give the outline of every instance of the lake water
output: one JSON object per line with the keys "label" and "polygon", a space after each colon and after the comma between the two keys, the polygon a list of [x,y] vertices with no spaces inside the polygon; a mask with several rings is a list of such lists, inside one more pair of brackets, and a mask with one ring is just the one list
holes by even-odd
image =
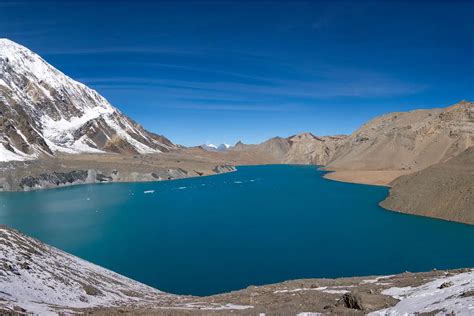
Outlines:
{"label": "lake water", "polygon": [[265,166],[239,167],[237,172],[208,177],[149,183],[127,183],[79,186],[60,189],[21,193],[0,193],[0,223],[11,226],[54,246],[164,291],[180,294],[204,295],[297,278],[330,277],[382,274],[474,266],[474,226],[389,212],[377,205],[388,193],[388,188],[335,182],[321,178],[324,173],[313,166]]}

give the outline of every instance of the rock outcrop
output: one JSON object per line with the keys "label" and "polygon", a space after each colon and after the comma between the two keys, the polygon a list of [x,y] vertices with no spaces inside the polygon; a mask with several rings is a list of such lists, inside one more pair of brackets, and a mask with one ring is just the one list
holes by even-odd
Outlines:
{"label": "rock outcrop", "polygon": [[212,169],[216,173],[223,173],[235,171],[237,169],[234,166],[230,165],[219,165]]}

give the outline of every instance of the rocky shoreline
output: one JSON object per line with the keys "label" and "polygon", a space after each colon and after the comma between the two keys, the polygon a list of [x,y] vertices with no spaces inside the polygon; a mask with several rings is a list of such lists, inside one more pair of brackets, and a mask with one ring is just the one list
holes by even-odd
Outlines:
{"label": "rocky shoreline", "polygon": [[305,313],[363,315],[412,314],[419,312],[433,314],[470,313],[474,302],[474,269],[462,269],[413,273],[407,272],[395,275],[356,277],[333,279],[304,279],[259,286],[251,286],[245,289],[206,297],[184,296],[165,293],[78,258],[7,227],[0,225],[0,282],[2,289],[0,293],[0,311],[1,315],[47,314],[90,314],[99,315],[122,314],[172,315],[257,315],[261,314],[294,315]]}
{"label": "rocky shoreline", "polygon": [[98,155],[79,155],[63,157],[52,159],[4,164],[0,171],[0,191],[8,192],[15,191],[27,191],[58,188],[67,186],[102,183],[127,182],[146,182],[170,180],[211,175],[235,171],[235,167],[219,160],[207,160],[196,157],[190,160],[182,160],[179,154],[169,154],[141,156],[123,156],[108,154]]}
{"label": "rocky shoreline", "polygon": [[[266,155],[250,155],[246,152],[236,151],[221,153],[211,153],[193,149],[178,151],[179,152],[144,155],[125,155],[109,154],[69,155],[40,160],[4,163],[0,164],[0,191],[27,191],[58,188],[66,186],[101,183],[161,181],[212,175],[235,171],[237,165],[260,165],[268,163]],[[387,186],[391,188],[389,196],[379,203],[386,210],[459,222],[474,225],[474,194],[472,183],[474,160],[472,147],[460,155],[445,163],[435,165],[420,171],[402,170],[344,170],[328,167],[322,167],[328,171],[323,177],[330,180],[354,183]],[[279,163],[277,160],[270,163]]]}

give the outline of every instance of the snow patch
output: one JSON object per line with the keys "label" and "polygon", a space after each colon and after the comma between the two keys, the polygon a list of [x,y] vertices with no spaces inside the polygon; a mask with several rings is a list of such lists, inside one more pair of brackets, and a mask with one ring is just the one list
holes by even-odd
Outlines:
{"label": "snow patch", "polygon": [[28,314],[42,315],[75,314],[69,309],[76,308],[80,309],[98,307],[105,308],[110,307],[156,309],[239,310],[250,309],[254,306],[240,305],[228,303],[211,303],[195,301],[192,297],[174,295],[165,293],[64,252],[13,230],[4,227],[0,227],[0,277],[0,308],[8,310],[12,310],[18,306],[25,309]]}
{"label": "snow patch", "polygon": [[30,157],[21,153],[14,153],[9,150],[6,149],[3,144],[0,144],[0,162],[15,161],[23,161],[32,159],[32,157]]}
{"label": "snow patch", "polygon": [[195,303],[188,303],[181,306],[180,308],[182,307],[186,309],[190,309],[209,310],[244,310],[254,308],[254,306],[246,305],[227,304],[219,304],[215,303],[211,304],[207,303],[193,302]]}
{"label": "snow patch", "polygon": [[[382,294],[391,296],[400,300],[396,305],[390,308],[370,313],[370,315],[409,315],[417,313],[425,313],[437,311],[443,311],[437,313],[444,315],[452,313],[458,315],[470,315],[474,314],[474,295],[462,295],[465,293],[474,291],[474,270],[470,271],[452,276],[442,277],[421,286],[415,287],[405,287],[401,288],[395,287],[384,290]],[[443,283],[449,284],[448,286],[440,288]]]}
{"label": "snow patch", "polygon": [[373,279],[370,279],[364,280],[360,283],[362,284],[372,284],[376,283],[381,280],[386,279],[392,278],[395,275],[386,275],[388,276],[383,276],[377,277]]}

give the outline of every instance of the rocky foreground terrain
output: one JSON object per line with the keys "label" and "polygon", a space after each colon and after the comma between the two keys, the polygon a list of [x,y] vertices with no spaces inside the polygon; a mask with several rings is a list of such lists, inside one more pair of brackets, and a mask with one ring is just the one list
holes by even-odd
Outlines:
{"label": "rocky foreground terrain", "polygon": [[270,315],[304,315],[308,313],[361,315],[371,313],[375,315],[424,313],[439,314],[455,313],[468,315],[474,311],[474,269],[466,269],[420,273],[404,273],[399,275],[334,279],[304,279],[262,286],[252,286],[243,290],[207,297],[180,296],[164,293],[68,254],[9,228],[0,226],[0,314],[5,315],[18,315],[27,313],[44,314],[77,314],[81,313],[107,315],[113,314],[186,315],[258,315],[262,313]]}

